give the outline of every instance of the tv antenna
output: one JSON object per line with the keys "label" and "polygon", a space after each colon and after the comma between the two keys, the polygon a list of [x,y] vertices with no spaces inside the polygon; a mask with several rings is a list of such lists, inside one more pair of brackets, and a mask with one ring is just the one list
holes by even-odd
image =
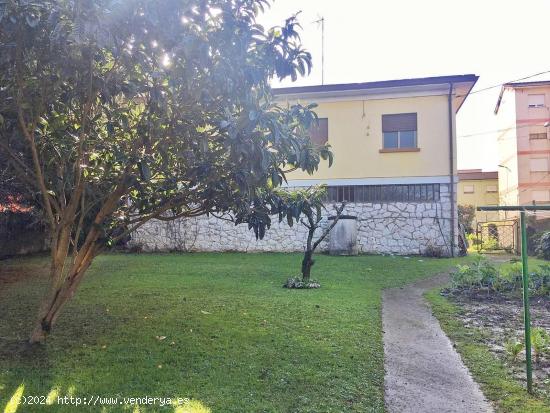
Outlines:
{"label": "tv antenna", "polygon": [[325,20],[323,16],[319,16],[317,20],[316,20],[311,23],[315,23],[318,25],[317,27],[321,26],[321,40],[322,44],[321,57],[321,75],[322,77],[321,84],[324,84],[324,38],[325,24]]}

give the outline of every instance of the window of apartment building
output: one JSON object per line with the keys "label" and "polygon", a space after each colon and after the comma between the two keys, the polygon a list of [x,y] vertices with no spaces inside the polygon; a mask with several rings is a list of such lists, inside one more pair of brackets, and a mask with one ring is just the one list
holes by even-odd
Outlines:
{"label": "window of apartment building", "polygon": [[466,194],[470,194],[474,193],[474,186],[472,185],[464,185],[463,190],[464,193]]}
{"label": "window of apartment building", "polygon": [[531,108],[537,108],[544,107],[545,105],[545,95],[543,94],[529,94],[528,97],[528,107]]}
{"label": "window of apartment building", "polygon": [[486,188],[486,192],[489,193],[494,193],[498,192],[497,186],[493,185],[488,185]]}
{"label": "window of apartment building", "polygon": [[440,184],[392,184],[388,185],[364,185],[328,186],[327,198],[329,202],[354,202],[377,203],[400,202],[432,202],[440,200]]}
{"label": "window of apartment building", "polygon": [[541,132],[543,133],[531,133],[529,134],[529,138],[530,140],[547,139],[547,133],[545,132]]}
{"label": "window of apartment building", "polygon": [[326,144],[328,140],[328,118],[318,118],[317,122],[314,122],[310,128],[310,138],[314,144],[321,146]]}
{"label": "window of apartment building", "polygon": [[396,114],[382,115],[383,148],[384,149],[394,150],[403,149],[412,149],[417,148],[417,113],[404,113],[402,114]]}
{"label": "window of apartment building", "polygon": [[533,172],[548,172],[548,158],[534,158],[530,159],[530,171]]}
{"label": "window of apartment building", "polygon": [[550,191],[546,190],[536,190],[532,191],[532,200],[536,202],[546,202],[550,201]]}

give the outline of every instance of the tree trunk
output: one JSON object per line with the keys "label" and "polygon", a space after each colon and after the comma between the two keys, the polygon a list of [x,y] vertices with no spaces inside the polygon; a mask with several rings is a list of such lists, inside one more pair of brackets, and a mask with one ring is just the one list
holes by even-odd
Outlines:
{"label": "tree trunk", "polygon": [[302,281],[307,284],[310,280],[311,268],[313,266],[314,262],[312,259],[313,251],[306,251],[302,262]]}
{"label": "tree trunk", "polygon": [[54,262],[51,269],[51,286],[50,290],[41,303],[36,323],[29,339],[29,343],[33,344],[43,342],[54,326],[61,309],[68,300],[72,298],[77,288],[85,274],[97,252],[97,248],[95,244],[85,251],[79,251],[67,273],[67,277],[63,277],[64,269],[59,267],[58,263]]}

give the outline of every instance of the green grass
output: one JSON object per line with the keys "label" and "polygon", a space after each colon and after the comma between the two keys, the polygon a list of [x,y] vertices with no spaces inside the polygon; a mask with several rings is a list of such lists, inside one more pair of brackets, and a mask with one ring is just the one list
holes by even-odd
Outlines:
{"label": "green grass", "polygon": [[[98,258],[74,299],[67,305],[46,345],[28,349],[21,345],[31,328],[38,301],[46,286],[46,257],[23,258],[0,262],[0,272],[23,275],[20,280],[0,287],[0,413],[14,407],[19,396],[45,396],[49,394],[81,396],[188,397],[214,412],[376,412],[384,410],[383,387],[383,353],[381,323],[381,292],[383,288],[402,285],[447,269],[461,261],[371,256],[349,257],[318,256],[312,275],[323,283],[320,290],[287,290],[280,287],[285,279],[298,273],[301,257],[297,254],[202,254],[105,255]],[[75,411],[75,406],[21,406],[18,412],[47,411]],[[173,407],[143,407],[138,411],[174,411]],[[105,406],[103,411],[133,411]],[[77,411],[99,411],[98,407],[81,408]],[[193,412],[208,411],[197,409],[178,410]]]}
{"label": "green grass", "polygon": [[500,412],[537,413],[550,412],[550,406],[548,402],[535,396],[530,396],[520,384],[512,378],[511,374],[502,362],[492,355],[483,340],[484,333],[482,329],[465,328],[458,316],[461,310],[458,306],[439,294],[440,290],[436,289],[427,293],[426,297],[430,303],[434,314],[438,319],[444,331],[454,343],[463,360],[476,380],[480,385],[485,396],[494,402]]}

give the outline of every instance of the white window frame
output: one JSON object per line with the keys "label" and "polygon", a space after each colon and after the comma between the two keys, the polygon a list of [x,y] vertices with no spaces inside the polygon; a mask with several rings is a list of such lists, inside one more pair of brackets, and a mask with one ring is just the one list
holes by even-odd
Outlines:
{"label": "white window frame", "polygon": [[[531,108],[540,108],[545,107],[545,95],[543,94],[529,94],[528,97],[528,107]],[[539,101],[542,100],[542,102]]]}

